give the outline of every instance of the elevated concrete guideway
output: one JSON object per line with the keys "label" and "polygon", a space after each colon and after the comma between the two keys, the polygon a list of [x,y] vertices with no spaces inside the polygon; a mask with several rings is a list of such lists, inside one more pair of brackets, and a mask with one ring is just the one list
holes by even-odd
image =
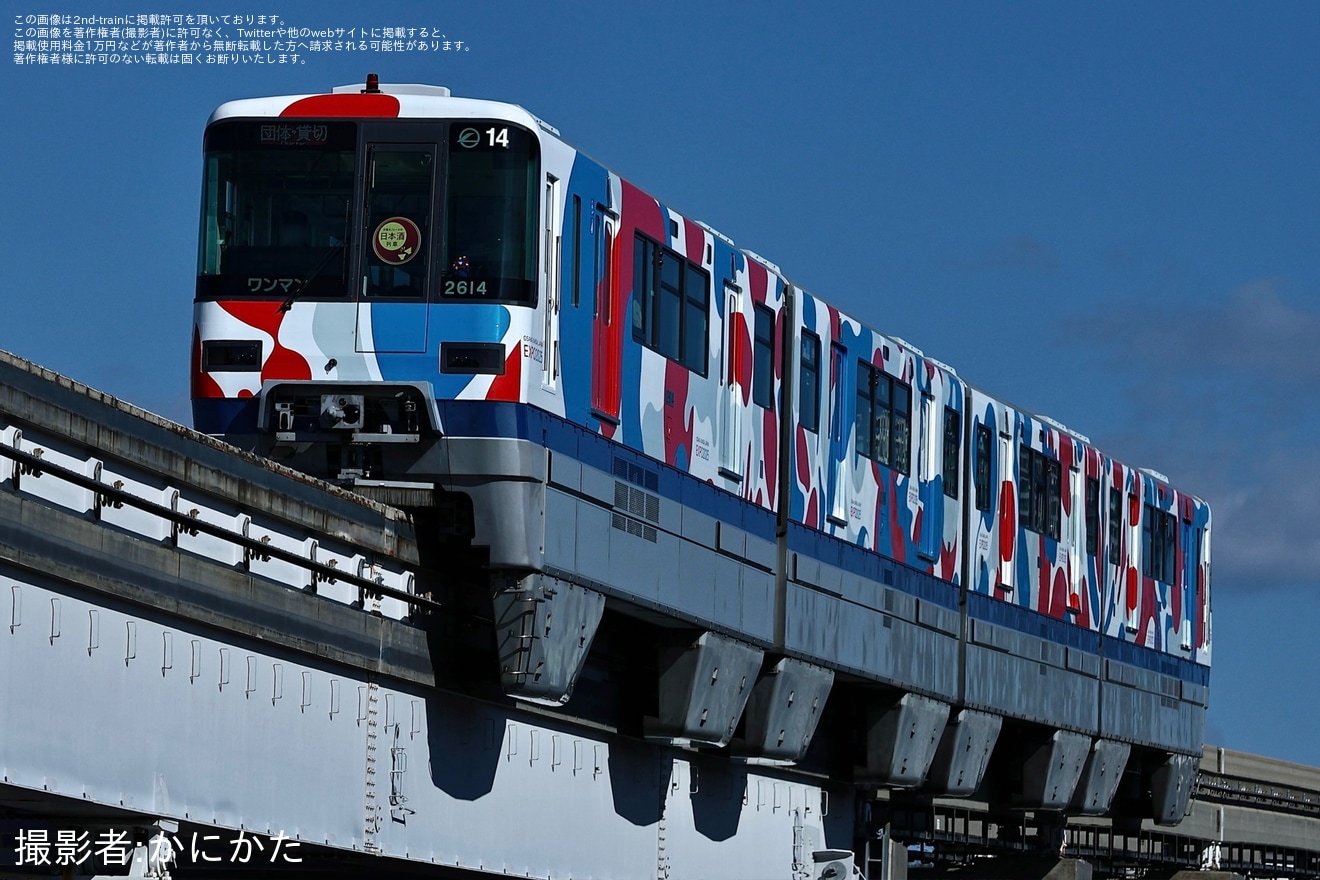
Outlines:
{"label": "elevated concrete guideway", "polygon": [[[123,833],[142,873],[154,846],[173,852],[175,875],[217,870],[203,854],[229,860],[234,838],[256,834],[269,857],[273,840],[321,871],[361,872],[388,858],[393,870],[445,876],[813,878],[852,851],[862,867],[884,812],[890,876],[902,875],[910,843],[966,853],[1025,847],[1034,814],[1018,811],[1024,833],[1016,839],[974,800],[942,800],[857,786],[847,760],[888,744],[882,730],[899,716],[875,718],[856,754],[791,763],[680,742],[715,717],[711,742],[729,742],[734,721],[706,708],[704,689],[746,665],[734,642],[697,654],[676,639],[666,669],[629,666],[632,618],[603,627],[574,701],[562,710],[510,698],[503,691],[501,662],[521,637],[519,609],[469,585],[443,543],[409,515],[244,454],[9,355],[0,353],[0,706],[0,805],[18,857],[20,833],[56,842],[59,832]],[[1135,841],[1169,841],[1158,859],[1185,868],[1218,843],[1222,867],[1286,865],[1293,876],[1320,876],[1320,771],[1207,749],[1189,817],[1178,827],[1135,830]],[[1120,829],[1107,818],[1046,822],[1072,852],[1102,860],[1153,858],[1153,851],[1113,844]],[[787,685],[763,699],[752,695],[745,723],[773,733],[775,705],[802,697]],[[90,847],[81,871],[124,872]],[[904,840],[903,815],[928,817]],[[816,682],[788,668],[778,682]],[[664,727],[681,715],[684,737]]]}
{"label": "elevated concrete guideway", "polygon": [[[127,831],[142,859],[153,840],[229,837],[238,832],[289,839],[322,859],[380,856],[454,869],[526,876],[691,877],[713,869],[726,875],[789,876],[825,845],[825,827],[846,845],[851,842],[852,792],[811,774],[740,764],[628,736],[502,696],[493,649],[490,595],[477,622],[461,613],[470,601],[427,564],[437,549],[420,542],[409,517],[226,447],[13,357],[0,355],[0,700],[0,800],[19,829],[46,833]],[[471,677],[466,652],[473,641],[489,673]]]}

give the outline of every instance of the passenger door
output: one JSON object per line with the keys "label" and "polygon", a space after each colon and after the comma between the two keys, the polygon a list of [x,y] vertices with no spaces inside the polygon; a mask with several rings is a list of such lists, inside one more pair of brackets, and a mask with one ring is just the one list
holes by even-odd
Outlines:
{"label": "passenger door", "polygon": [[931,393],[925,392],[920,395],[921,404],[920,423],[918,430],[919,442],[917,475],[921,516],[920,533],[918,537],[918,554],[928,561],[937,560],[939,553],[939,544],[942,534],[937,527],[942,525],[936,512],[941,492],[934,481],[939,465],[937,457],[939,450],[938,444],[942,439],[942,432],[936,423],[937,415],[942,413]]}
{"label": "passenger door", "polygon": [[552,175],[547,175],[543,191],[544,283],[542,288],[545,292],[543,338],[544,343],[541,382],[542,389],[553,393],[557,391],[560,361],[559,352],[559,326],[562,291],[562,249],[563,245],[562,212],[560,205],[561,182]]}
{"label": "passenger door", "polygon": [[720,469],[723,476],[736,480],[742,480],[743,423],[745,408],[743,401],[743,377],[750,374],[750,366],[741,362],[746,357],[740,336],[747,324],[742,316],[742,292],[738,286],[726,279],[723,291],[725,314],[722,423],[723,429],[720,439]]}
{"label": "passenger door", "polygon": [[602,434],[612,437],[619,423],[621,396],[622,350],[622,316],[618,314],[619,262],[619,247],[618,238],[619,220],[617,214],[602,205],[597,205],[599,223],[595,226],[600,231],[601,239],[603,272],[596,291],[596,304],[593,328],[594,350],[592,361],[592,414],[601,424]]}

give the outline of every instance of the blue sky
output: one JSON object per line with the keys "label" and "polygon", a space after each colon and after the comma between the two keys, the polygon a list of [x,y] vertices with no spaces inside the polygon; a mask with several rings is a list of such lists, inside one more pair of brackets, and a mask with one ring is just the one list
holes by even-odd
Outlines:
{"label": "blue sky", "polygon": [[[325,91],[377,71],[383,81],[446,84],[457,94],[517,102],[558,127],[570,141],[684,213],[699,218],[780,265],[794,281],[890,334],[906,338],[994,394],[1067,423],[1125,461],[1158,469],[1214,505],[1215,662],[1207,739],[1215,744],[1320,766],[1320,688],[1315,677],[1320,608],[1320,58],[1320,6],[1312,3],[808,3],[675,1],[665,4],[470,0],[245,4],[67,5],[63,14],[267,14],[303,28],[428,28],[467,48],[433,53],[303,52],[298,64],[55,66],[4,61],[0,234],[0,347],[185,423],[202,128],[213,107],[232,98]],[[49,12],[49,4],[11,3],[7,18]]]}

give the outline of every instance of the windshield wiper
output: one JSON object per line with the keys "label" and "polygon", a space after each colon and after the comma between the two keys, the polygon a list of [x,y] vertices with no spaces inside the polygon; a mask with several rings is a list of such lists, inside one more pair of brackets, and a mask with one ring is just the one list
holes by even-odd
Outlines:
{"label": "windshield wiper", "polygon": [[305,273],[305,277],[297,277],[296,285],[287,298],[277,310],[283,312],[289,311],[296,300],[310,281],[322,271],[336,254],[344,249],[346,245],[341,244],[331,246],[327,252],[309,272]]}

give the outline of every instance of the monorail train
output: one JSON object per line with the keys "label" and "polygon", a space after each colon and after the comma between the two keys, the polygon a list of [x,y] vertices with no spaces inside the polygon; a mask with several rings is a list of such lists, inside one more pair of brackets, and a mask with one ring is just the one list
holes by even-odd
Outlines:
{"label": "monorail train", "polygon": [[655,199],[569,145],[555,129],[516,105],[453,97],[443,88],[375,82],[325,93],[227,102],[208,121],[192,364],[195,427],[360,490],[441,507],[483,553],[502,634],[502,674],[509,693],[553,704],[568,701],[606,607],[650,621],[665,632],[651,735],[790,761],[804,756],[830,692],[851,694],[866,779],[959,795],[979,788],[993,753],[1016,749],[1015,804],[1098,814],[1111,807],[1121,779],[1139,770],[1157,820],[1179,820],[1201,749],[1210,659],[1210,509],[1156,473],[1119,463],[1064,426],[1001,401],[903,340],[884,335],[792,282],[777,266]]}

